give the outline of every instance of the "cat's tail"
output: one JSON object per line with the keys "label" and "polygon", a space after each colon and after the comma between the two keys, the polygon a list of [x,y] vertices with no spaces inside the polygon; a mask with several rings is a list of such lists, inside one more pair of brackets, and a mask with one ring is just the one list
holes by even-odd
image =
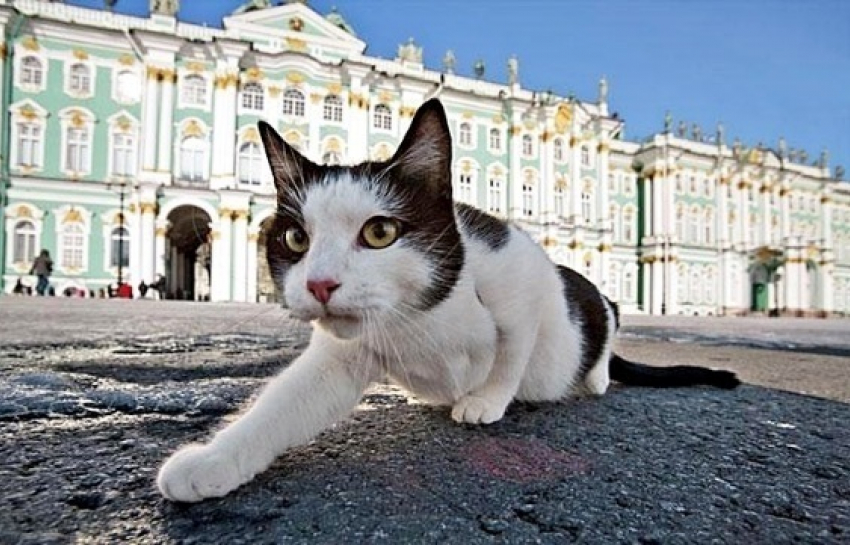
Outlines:
{"label": "cat's tail", "polygon": [[725,389],[732,389],[740,385],[740,381],[734,373],[729,371],[717,370],[694,366],[684,366],[656,367],[630,361],[613,353],[609,365],[609,374],[611,379],[629,385],[652,387],[682,387],[700,385],[707,385]]}

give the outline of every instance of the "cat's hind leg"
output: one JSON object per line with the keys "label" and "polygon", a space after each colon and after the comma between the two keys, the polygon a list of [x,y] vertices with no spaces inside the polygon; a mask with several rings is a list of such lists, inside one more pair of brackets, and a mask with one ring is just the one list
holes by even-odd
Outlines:
{"label": "cat's hind leg", "polygon": [[608,361],[611,354],[605,353],[591,370],[586,375],[584,379],[584,384],[587,391],[594,395],[600,396],[605,394],[610,384],[609,365]]}

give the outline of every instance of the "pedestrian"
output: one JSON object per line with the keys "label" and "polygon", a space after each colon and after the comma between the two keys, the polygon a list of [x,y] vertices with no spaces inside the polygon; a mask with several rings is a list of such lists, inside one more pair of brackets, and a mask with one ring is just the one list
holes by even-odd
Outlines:
{"label": "pedestrian", "polygon": [[53,263],[48,250],[42,249],[41,253],[34,261],[29,274],[36,274],[38,279],[36,287],[36,292],[43,297],[49,288],[49,278],[52,273],[53,267]]}
{"label": "pedestrian", "polygon": [[23,284],[22,280],[19,276],[18,278],[15,285],[13,289],[13,294],[19,295],[23,295],[25,293],[26,289],[26,288]]}
{"label": "pedestrian", "polygon": [[149,288],[147,284],[146,284],[144,280],[142,280],[139,285],[138,288],[140,296],[140,298],[145,298]]}

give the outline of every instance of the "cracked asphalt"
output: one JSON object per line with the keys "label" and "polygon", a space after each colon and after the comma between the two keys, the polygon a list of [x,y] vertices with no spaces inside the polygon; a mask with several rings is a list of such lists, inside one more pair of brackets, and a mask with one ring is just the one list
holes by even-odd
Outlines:
{"label": "cracked asphalt", "polygon": [[0,297],[0,544],[141,543],[850,543],[850,350],[846,321],[625,317],[620,353],[655,364],[692,363],[737,370],[748,384],[732,392],[701,388],[666,390],[617,387],[601,398],[580,398],[552,404],[512,406],[503,421],[485,428],[452,423],[447,410],[426,407],[393,386],[381,385],[371,390],[353,415],[306,446],[286,452],[271,469],[227,497],[187,506],[163,501],[153,485],[158,466],[168,454],[187,441],[200,440],[242,407],[266,380],[293,359],[307,343],[308,329],[287,319],[285,311],[269,305],[201,304],[149,301],[113,301]]}

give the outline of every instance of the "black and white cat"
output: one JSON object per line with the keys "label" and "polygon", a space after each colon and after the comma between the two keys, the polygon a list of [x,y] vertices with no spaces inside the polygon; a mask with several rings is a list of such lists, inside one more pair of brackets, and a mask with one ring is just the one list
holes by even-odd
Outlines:
{"label": "black and white cat", "polygon": [[293,316],[315,325],[307,350],[268,384],[247,412],[216,434],[209,443],[186,446],[169,458],[159,472],[158,487],[168,499],[190,502],[225,495],[264,470],[286,449],[304,443],[352,411],[370,383],[388,377],[425,401],[451,407],[451,417],[460,423],[487,424],[501,419],[512,400],[554,401],[580,390],[603,395],[612,379],[631,384],[661,386],[704,384],[733,389],[739,382],[732,373],[693,367],[654,368],[624,360],[611,352],[618,323],[617,309],[583,276],[565,267],[556,266],[533,240],[517,227],[452,200],[451,172],[452,144],[443,106],[435,99],[421,106],[395,156],[387,162],[367,162],[350,167],[316,165],[285,143],[269,124],[259,126],[278,192],[278,207],[268,239],[268,261]]}

